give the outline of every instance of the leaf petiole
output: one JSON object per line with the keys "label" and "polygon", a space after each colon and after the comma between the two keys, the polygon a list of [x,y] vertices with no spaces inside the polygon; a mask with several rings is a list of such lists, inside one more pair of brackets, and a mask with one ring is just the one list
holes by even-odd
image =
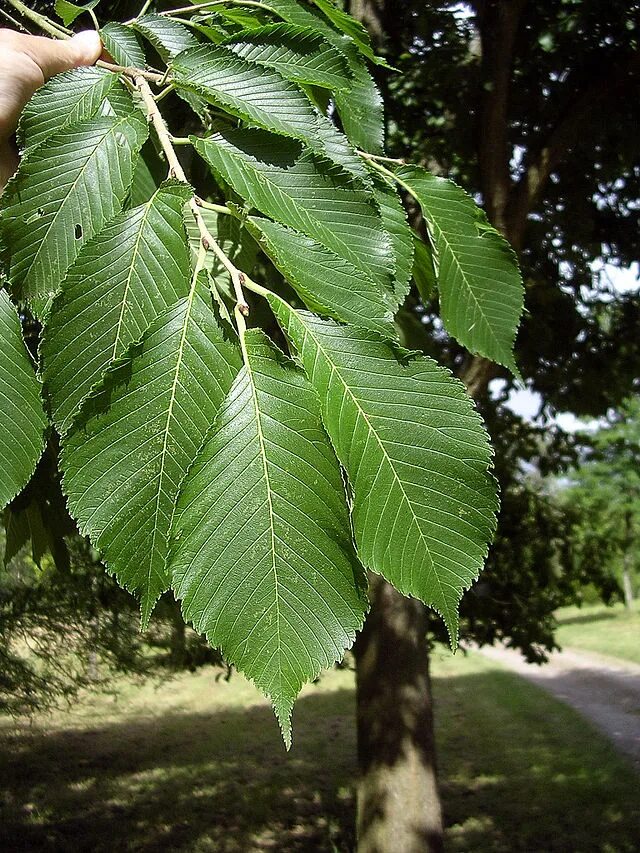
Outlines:
{"label": "leaf petiole", "polygon": [[[172,138],[164,119],[158,107],[152,91],[148,83],[141,74],[135,77],[135,84],[141,95],[148,117],[155,129],[169,165],[170,176],[190,186],[190,183],[178,158],[172,143]],[[249,311],[249,307],[244,299],[242,284],[245,277],[243,273],[235,267],[208,229],[202,216],[196,195],[192,195],[189,205],[199,230],[203,247],[211,250],[229,273],[237,300],[239,310],[247,317]]]}
{"label": "leaf petiole", "polygon": [[368,161],[376,161],[384,163],[386,162],[398,165],[405,165],[405,160],[398,158],[392,158],[385,156],[372,154],[356,148],[356,152],[359,156]]}
{"label": "leaf petiole", "polygon": [[257,0],[211,0],[208,2],[198,3],[158,13],[164,16],[172,16],[180,14],[187,14],[191,12],[223,5],[237,5],[258,8],[271,12],[273,11],[269,6]]}
{"label": "leaf petiole", "polygon": [[70,38],[72,32],[61,25],[55,23],[45,16],[31,9],[19,0],[7,0],[10,5],[26,18],[34,23],[44,31],[55,38],[62,39]]}
{"label": "leaf petiole", "polygon": [[206,201],[200,198],[201,197],[196,197],[196,201],[199,207],[224,215],[232,215],[231,210],[227,206],[218,204],[211,202]]}

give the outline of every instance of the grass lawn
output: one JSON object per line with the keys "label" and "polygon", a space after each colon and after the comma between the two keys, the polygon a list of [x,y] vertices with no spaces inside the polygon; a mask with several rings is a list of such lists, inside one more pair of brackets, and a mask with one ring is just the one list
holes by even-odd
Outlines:
{"label": "grass lawn", "polygon": [[[0,722],[0,850],[17,851],[182,851],[228,853],[320,851],[345,853],[353,849],[355,749],[353,674],[336,670],[306,689],[294,712],[294,747],[287,756],[270,710],[250,684],[234,675],[228,684],[205,672],[182,675],[162,686],[122,684],[118,697],[92,696],[68,710],[18,727],[5,720]],[[640,825],[637,776],[599,735],[564,705],[485,659],[438,652],[433,663],[442,782],[449,851],[617,852],[637,850]]]}
{"label": "grass lawn", "polygon": [[601,604],[581,607],[567,607],[558,611],[559,628],[557,632],[557,639],[560,645],[587,650],[609,656],[625,659],[640,664],[640,601],[636,601],[633,609],[629,612],[621,603],[610,607]]}

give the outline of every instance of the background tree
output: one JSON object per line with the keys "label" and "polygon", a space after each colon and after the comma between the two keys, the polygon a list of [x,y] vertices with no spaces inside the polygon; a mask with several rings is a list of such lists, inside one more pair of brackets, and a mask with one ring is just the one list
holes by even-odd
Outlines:
{"label": "background tree", "polygon": [[[516,0],[458,3],[396,3],[384,0],[350,0],[349,9],[366,24],[380,50],[401,74],[375,72],[387,104],[388,149],[399,158],[417,151],[430,169],[452,177],[480,198],[491,222],[504,232],[518,251],[526,285],[526,312],[517,343],[517,360],[529,389],[540,394],[543,414],[565,411],[599,417],[631,391],[638,375],[640,304],[637,292],[618,293],[592,263],[596,259],[624,268],[638,259],[639,149],[633,132],[638,120],[638,3],[558,0],[542,4]],[[508,378],[495,398],[486,394],[490,380],[505,375],[494,364],[468,355],[441,331],[432,293],[423,289],[421,301],[415,294],[403,321],[409,342],[451,363],[477,399],[497,446],[497,471],[503,495],[497,535],[484,576],[463,602],[466,636],[484,642],[501,636],[534,659],[553,647],[554,608],[575,596],[587,565],[557,568],[567,511],[531,490],[518,471],[522,461],[533,460],[547,473],[571,460],[572,445],[552,428],[551,440],[531,447],[534,431],[504,408],[512,385]],[[366,673],[360,662],[359,715],[363,784],[375,802],[379,771],[388,774],[387,785],[402,788],[402,767],[421,766],[424,791],[434,790],[433,738],[415,714],[397,715],[393,707],[402,691],[397,679],[403,679],[414,707],[430,707],[422,660],[426,651],[415,616],[411,645],[417,653],[412,673],[360,646],[360,661],[375,661]],[[557,533],[533,554],[528,524]],[[421,804],[423,825],[437,826],[439,807]],[[387,621],[382,605],[392,593],[382,590],[376,600],[378,625]],[[375,728],[373,715],[365,711],[373,702],[388,726]],[[604,576],[596,579],[605,595],[611,593],[611,585]],[[397,747],[395,763],[388,758],[390,742]],[[389,767],[397,768],[398,780],[390,779]],[[409,619],[409,605],[397,603]],[[387,622],[399,619],[392,609]],[[387,816],[391,836],[394,821]],[[429,844],[438,849],[431,832]]]}
{"label": "background tree", "polygon": [[608,421],[593,433],[583,435],[588,448],[580,463],[569,472],[569,485],[563,479],[558,485],[560,499],[573,514],[574,518],[569,534],[574,560],[581,567],[600,566],[621,584],[626,607],[630,609],[637,592],[640,546],[640,398],[635,396],[626,400],[620,408],[609,416]]}

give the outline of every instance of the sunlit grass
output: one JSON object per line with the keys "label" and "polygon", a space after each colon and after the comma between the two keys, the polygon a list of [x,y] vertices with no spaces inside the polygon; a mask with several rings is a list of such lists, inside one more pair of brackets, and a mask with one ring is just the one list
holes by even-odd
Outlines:
{"label": "sunlit grass", "polygon": [[631,611],[626,610],[622,603],[609,607],[602,605],[591,605],[580,608],[574,607],[563,608],[557,613],[560,624],[557,634],[558,642],[563,646],[586,650],[631,661],[640,664],[640,601],[635,601]]}

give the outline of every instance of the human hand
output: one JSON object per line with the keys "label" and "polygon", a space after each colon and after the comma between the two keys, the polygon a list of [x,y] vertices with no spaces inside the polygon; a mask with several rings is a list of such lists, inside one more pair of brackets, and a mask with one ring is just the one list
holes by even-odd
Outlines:
{"label": "human hand", "polygon": [[11,136],[15,132],[20,114],[33,93],[51,77],[71,68],[95,63],[101,54],[102,48],[99,36],[95,31],[82,32],[68,40],[61,41],[18,33],[8,29],[0,29],[0,190],[16,169],[18,161],[17,153],[11,142]]}

